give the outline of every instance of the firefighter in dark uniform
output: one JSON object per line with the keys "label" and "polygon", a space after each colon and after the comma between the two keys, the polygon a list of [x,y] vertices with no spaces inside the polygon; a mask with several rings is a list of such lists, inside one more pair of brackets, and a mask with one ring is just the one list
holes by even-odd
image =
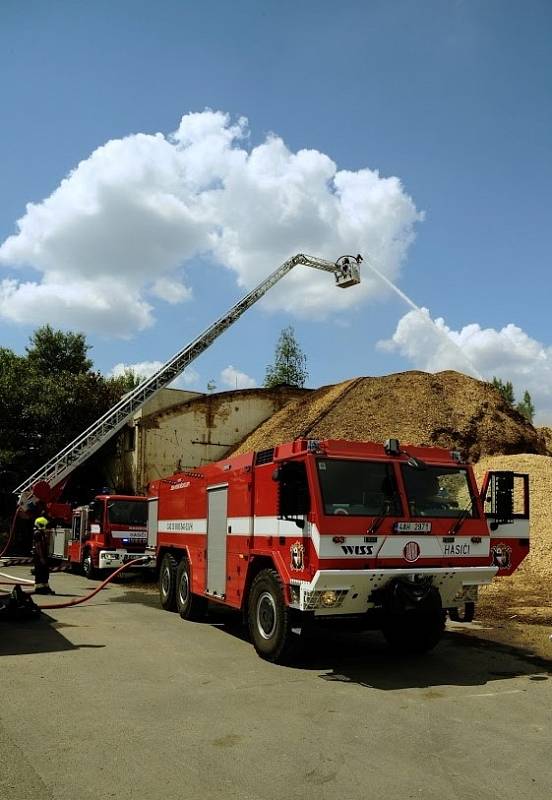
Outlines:
{"label": "firefighter in dark uniform", "polygon": [[48,528],[48,521],[45,517],[41,516],[35,519],[33,534],[33,548],[35,587],[34,594],[56,594],[49,585],[49,542],[50,534]]}

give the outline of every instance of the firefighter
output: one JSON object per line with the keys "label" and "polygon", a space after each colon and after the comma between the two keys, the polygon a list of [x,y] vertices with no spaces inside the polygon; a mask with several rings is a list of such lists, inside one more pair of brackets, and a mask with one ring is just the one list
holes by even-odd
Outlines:
{"label": "firefighter", "polygon": [[33,551],[35,586],[34,594],[56,594],[49,585],[49,538],[48,521],[43,515],[35,519],[33,534]]}

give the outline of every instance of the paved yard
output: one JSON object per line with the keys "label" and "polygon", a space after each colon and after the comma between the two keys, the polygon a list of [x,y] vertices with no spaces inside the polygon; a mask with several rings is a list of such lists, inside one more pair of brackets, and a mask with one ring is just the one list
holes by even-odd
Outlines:
{"label": "paved yard", "polygon": [[[188,623],[158,607],[155,588],[128,582],[113,584],[87,604],[72,609],[51,611],[35,622],[0,625],[0,797],[10,800],[103,800],[107,798],[142,800],[296,800],[369,800],[379,797],[429,800],[548,799],[550,795],[551,664],[515,646],[493,644],[482,629],[469,636],[456,625],[432,654],[399,662],[389,655],[379,634],[323,633],[302,663],[291,669],[260,661],[233,615],[214,613],[205,624]],[[85,594],[93,584],[78,576],[56,573],[51,582],[59,595]],[[26,568],[7,570],[28,577]]]}

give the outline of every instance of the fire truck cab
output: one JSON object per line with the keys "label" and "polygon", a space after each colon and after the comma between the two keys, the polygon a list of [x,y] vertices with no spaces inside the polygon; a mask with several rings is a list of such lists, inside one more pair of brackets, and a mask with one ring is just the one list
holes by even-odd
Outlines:
{"label": "fire truck cab", "polygon": [[[98,495],[90,504],[78,507],[72,510],[70,526],[62,525],[56,527],[51,538],[51,557],[81,567],[87,578],[97,578],[104,571],[116,568],[144,553],[147,539],[147,497],[111,495]],[[148,567],[146,563],[135,567],[139,568]]]}
{"label": "fire truck cab", "polygon": [[391,646],[399,651],[425,651],[437,644],[443,632],[447,612],[456,620],[476,602],[478,586],[489,584],[495,575],[510,575],[528,553],[528,477],[511,473],[488,473],[480,495],[470,465],[462,462],[459,453],[438,448],[404,447],[394,438],[383,444],[363,442],[298,440],[260,452],[242,455],[156,481],[149,488],[148,548],[155,549],[162,607],[177,610],[186,620],[203,616],[209,600],[242,610],[248,622],[251,637],[258,654],[271,661],[286,661],[307,626],[317,618],[358,617],[369,627],[381,629]]}

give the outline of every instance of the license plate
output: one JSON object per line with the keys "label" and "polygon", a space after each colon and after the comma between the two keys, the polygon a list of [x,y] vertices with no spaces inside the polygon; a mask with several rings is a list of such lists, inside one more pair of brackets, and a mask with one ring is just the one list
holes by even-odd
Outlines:
{"label": "license plate", "polygon": [[426,533],[431,531],[432,527],[432,522],[397,522],[394,526],[394,530],[398,533],[407,532],[411,532]]}

